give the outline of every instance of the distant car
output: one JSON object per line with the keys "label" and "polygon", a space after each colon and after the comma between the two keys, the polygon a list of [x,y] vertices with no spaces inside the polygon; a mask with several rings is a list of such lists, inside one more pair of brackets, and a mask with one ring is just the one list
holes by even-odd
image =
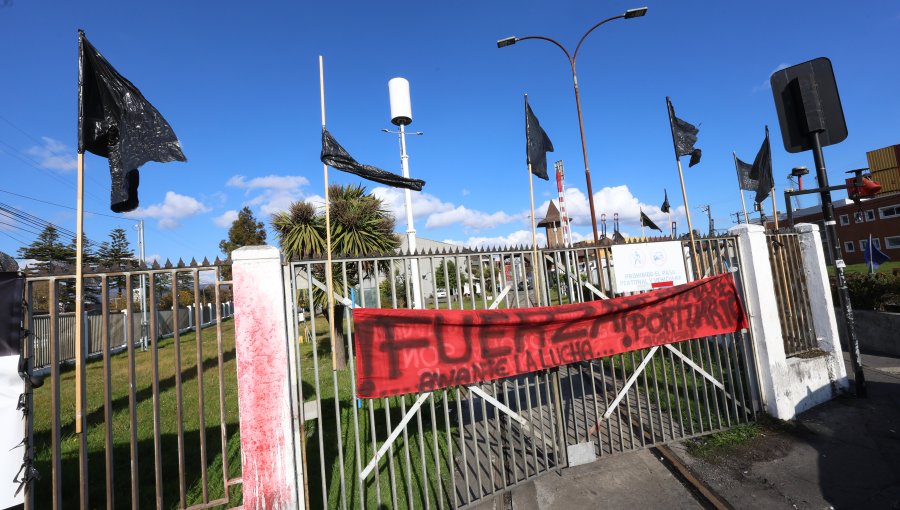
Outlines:
{"label": "distant car", "polygon": [[446,290],[442,288],[438,288],[435,293],[435,298],[447,298],[447,294]]}
{"label": "distant car", "polygon": [[[519,291],[524,291],[525,289],[526,282],[522,281],[519,281],[517,287]],[[533,289],[533,282],[531,278],[529,277],[527,282],[527,286],[528,290]]]}

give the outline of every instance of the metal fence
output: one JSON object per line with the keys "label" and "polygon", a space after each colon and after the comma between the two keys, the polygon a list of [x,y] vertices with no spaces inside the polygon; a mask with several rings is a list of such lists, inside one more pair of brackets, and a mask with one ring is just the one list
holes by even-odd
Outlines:
{"label": "metal fence", "polygon": [[788,357],[818,349],[818,343],[812,323],[808,288],[800,250],[799,234],[791,230],[783,230],[779,233],[767,234],[767,243],[777,302],[785,352]]}
{"label": "metal fence", "polygon": [[[230,293],[230,282],[221,281],[219,262],[213,264],[144,268],[126,272],[85,274],[85,280],[99,290],[100,313],[89,317],[90,331],[82,347],[86,362],[70,367],[61,362],[75,351],[64,352],[63,330],[75,328],[61,311],[62,292],[71,289],[75,278],[70,274],[29,276],[26,285],[28,340],[25,351],[30,358],[45,348],[49,357],[46,383],[33,391],[29,404],[33,412],[28,454],[41,477],[30,481],[25,508],[194,508],[233,508],[241,505],[240,455],[234,358],[233,322],[215,313],[204,316],[202,281],[213,287],[214,310],[222,310],[223,295]],[[193,299],[189,324],[201,324],[190,333],[174,327],[170,338],[162,339],[164,313],[148,315],[148,351],[139,350],[136,336],[141,315],[131,299],[126,300],[122,323],[114,324],[109,307],[110,288],[123,282],[126,297],[144,285],[148,310],[155,310],[164,297],[175,302],[187,292]],[[171,309],[172,324],[183,325],[184,308]],[[36,300],[45,303],[46,320],[33,311]],[[94,361],[87,358],[88,346],[99,355]],[[125,350],[115,354],[113,347],[119,342]]]}
{"label": "metal fence", "polygon": [[[83,337],[87,343],[87,357],[92,358],[101,356],[103,351],[103,322],[107,321],[112,353],[118,352],[126,347],[126,337],[131,338],[136,344],[146,347],[148,319],[138,309],[136,318],[130,318],[127,310],[116,310],[105,315],[98,311],[85,313],[82,323],[84,328]],[[50,337],[51,331],[49,314],[34,314],[33,319],[34,352],[31,358],[35,370],[40,371],[50,366]],[[177,315],[179,332],[184,333],[195,330],[195,315],[193,304],[179,308],[177,314],[173,310],[156,310],[157,334],[159,338],[167,338],[172,336],[174,331],[174,322]],[[56,316],[60,345],[59,358],[61,362],[70,362],[75,360],[75,319],[74,312],[60,312]],[[220,306],[210,303],[200,305],[200,315],[201,327],[213,325],[220,314],[223,319],[233,317],[233,303],[224,301]],[[131,331],[125,331],[130,327]]]}
{"label": "metal fence", "polygon": [[[289,264],[285,275],[294,311],[290,334],[296,339],[296,375],[301,413],[305,491],[308,508],[455,508],[468,506],[546,472],[567,467],[570,449],[587,448],[599,456],[717,431],[754,419],[759,409],[755,362],[748,332],[692,340],[475,385],[381,399],[357,400],[352,317],[352,306],[402,308],[412,302],[409,278],[415,263],[422,278],[433,281],[432,292],[423,297],[426,309],[491,309],[563,304],[615,297],[615,264],[609,247],[530,251],[526,248],[417,254],[413,256],[344,258],[333,262],[337,325],[333,342],[325,314],[325,261],[312,259]],[[697,240],[694,252],[683,242],[688,280],[731,271],[742,289],[740,257],[733,237]],[[395,430],[397,440],[384,447]]]}

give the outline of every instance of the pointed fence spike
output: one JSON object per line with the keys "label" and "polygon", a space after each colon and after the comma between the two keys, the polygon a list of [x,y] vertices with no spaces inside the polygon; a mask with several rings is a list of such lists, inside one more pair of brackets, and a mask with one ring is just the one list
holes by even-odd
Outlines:
{"label": "pointed fence spike", "polygon": [[204,257],[204,258],[201,264],[203,265],[201,266],[209,266],[210,264],[207,257]]}

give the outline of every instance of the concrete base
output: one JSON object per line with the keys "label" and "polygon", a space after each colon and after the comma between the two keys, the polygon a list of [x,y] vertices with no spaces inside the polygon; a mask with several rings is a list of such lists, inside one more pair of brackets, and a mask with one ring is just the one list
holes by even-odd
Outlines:
{"label": "concrete base", "polygon": [[[614,508],[637,508],[698,509],[703,508],[689,492],[671,473],[668,469],[647,450],[643,450],[601,458],[594,463],[564,470],[561,475],[549,473],[512,490],[512,509],[519,510]],[[495,508],[488,501],[482,508]]]}
{"label": "concrete base", "polygon": [[782,419],[789,419],[802,412],[830,400],[847,391],[848,383],[845,372],[838,373],[837,364],[843,365],[843,360],[835,357],[834,353],[829,353],[813,358],[787,358],[785,380],[791,383],[782,385],[782,394],[778,396],[776,403],[777,412],[771,414]]}

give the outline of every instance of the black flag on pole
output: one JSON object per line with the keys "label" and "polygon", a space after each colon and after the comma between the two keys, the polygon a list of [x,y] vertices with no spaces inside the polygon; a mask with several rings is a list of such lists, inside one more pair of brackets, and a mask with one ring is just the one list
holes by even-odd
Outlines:
{"label": "black flag on pole", "polygon": [[672,132],[676,155],[679,158],[683,156],[690,155],[689,168],[699,163],[702,155],[701,149],[693,147],[697,141],[697,136],[700,130],[693,125],[679,118],[675,115],[674,108],[669,98],[667,97],[667,102],[670,124]]}
{"label": "black flag on pole", "polygon": [[149,161],[161,162],[186,161],[178,139],[169,124],[156,109],[131,82],[118,73],[85,37],[83,31],[79,31],[79,78],[78,153],[86,151],[108,159],[111,177],[111,210],[115,212],[125,212],[133,210],[138,206],[139,167]]}
{"label": "black flag on pole", "polygon": [[756,192],[759,184],[758,181],[750,177],[752,168],[752,165],[743,161],[735,156],[735,164],[739,177],[739,185],[741,190]]}
{"label": "black flag on pole", "polygon": [[544,180],[549,180],[547,169],[546,152],[554,152],[553,144],[546,133],[539,124],[538,120],[531,109],[526,97],[526,149],[527,161],[531,166],[531,172],[536,176]]}
{"label": "black flag on pole", "polygon": [[640,217],[641,225],[658,231],[662,232],[662,229],[655,224],[641,209],[640,213]]}
{"label": "black flag on pole", "polygon": [[667,195],[667,192],[664,188],[664,201],[660,208],[661,212],[665,213],[669,213],[670,211],[670,206]]}
{"label": "black flag on pole", "polygon": [[770,148],[768,127],[766,125],[765,132],[765,138],[754,160],[749,173],[749,178],[758,182],[757,183],[755,202],[760,203],[766,199],[774,186],[774,181],[772,171],[771,149]]}
{"label": "black flag on pole", "polygon": [[336,169],[357,175],[365,179],[393,187],[421,191],[425,183],[423,180],[404,177],[373,166],[358,163],[335,139],[327,130],[323,129],[322,138],[322,148],[320,158],[322,162]]}

